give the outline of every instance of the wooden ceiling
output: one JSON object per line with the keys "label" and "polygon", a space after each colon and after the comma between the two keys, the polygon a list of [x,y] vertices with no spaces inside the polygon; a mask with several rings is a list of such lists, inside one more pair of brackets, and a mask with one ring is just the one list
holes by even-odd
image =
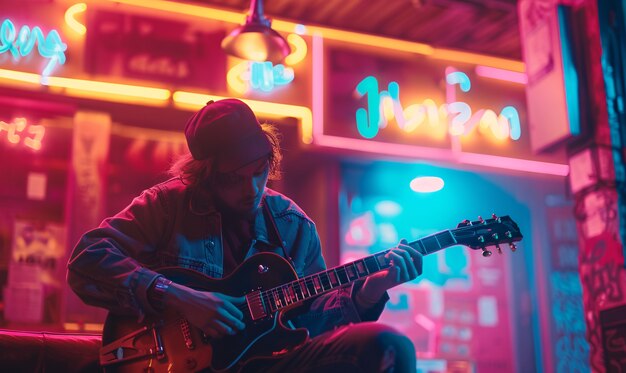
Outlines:
{"label": "wooden ceiling", "polygon": [[[512,59],[521,60],[521,49],[518,29],[517,0],[264,0],[264,11],[268,18],[277,18],[309,24],[379,35],[429,44],[435,47],[469,51]],[[247,13],[250,0],[194,0],[195,4],[203,4]]]}

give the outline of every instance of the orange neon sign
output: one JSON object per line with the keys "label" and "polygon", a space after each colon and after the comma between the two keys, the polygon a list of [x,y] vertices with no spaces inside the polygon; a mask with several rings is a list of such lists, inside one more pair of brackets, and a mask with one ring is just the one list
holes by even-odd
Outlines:
{"label": "orange neon sign", "polygon": [[42,145],[42,141],[45,134],[45,127],[41,125],[28,125],[26,118],[15,118],[13,121],[9,122],[0,121],[0,134],[4,131],[6,131],[6,137],[8,142],[12,144],[17,144],[22,143],[26,146],[34,150],[40,150]]}

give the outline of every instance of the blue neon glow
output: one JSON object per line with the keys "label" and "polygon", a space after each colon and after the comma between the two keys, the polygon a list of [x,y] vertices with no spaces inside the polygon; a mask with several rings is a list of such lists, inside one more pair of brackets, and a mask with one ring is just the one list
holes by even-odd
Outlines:
{"label": "blue neon glow", "polygon": [[519,116],[519,114],[515,108],[511,106],[507,106],[502,109],[500,116],[501,115],[506,118],[509,124],[510,128],[510,138],[514,140],[518,140],[521,136],[521,126]]}
{"label": "blue neon glow", "polygon": [[261,90],[265,92],[268,92],[272,90],[277,86],[289,84],[294,78],[294,72],[292,68],[286,68],[284,65],[280,64],[274,66],[271,62],[267,61],[263,62],[257,62],[251,61],[249,64],[250,73],[249,78],[250,86],[254,89]]}
{"label": "blue neon glow", "polygon": [[[387,127],[387,121],[394,118],[399,128],[409,133],[426,121],[433,126],[446,123],[439,118],[440,114],[445,118],[446,113],[449,119],[448,127],[448,133],[453,136],[468,135],[481,120],[489,124],[496,139],[508,138],[515,140],[519,140],[521,136],[521,126],[518,112],[514,106],[505,106],[498,117],[492,110],[480,109],[473,114],[470,106],[466,102],[458,101],[449,103],[438,109],[434,101],[427,99],[421,104],[409,105],[405,111],[400,100],[400,88],[397,82],[389,82],[387,90],[379,91],[378,80],[372,76],[367,76],[356,85],[357,99],[367,95],[367,107],[356,109],[356,123],[359,134],[366,139],[374,138],[382,128]],[[468,92],[471,87],[471,82],[468,76],[462,72],[456,71],[446,75],[446,82],[451,85],[458,85],[463,92]],[[495,119],[489,118],[483,117],[493,115]],[[389,99],[393,103],[390,110]],[[505,130],[500,126],[507,126]]]}
{"label": "blue neon glow", "polygon": [[471,82],[468,76],[464,73],[459,71],[455,71],[446,75],[446,80],[447,84],[452,85],[459,84],[460,88],[463,92],[468,92],[471,88]]}
{"label": "blue neon glow", "polygon": [[368,76],[358,83],[356,90],[359,98],[367,94],[368,109],[361,108],[357,109],[356,114],[357,128],[362,137],[369,139],[375,137],[378,133],[379,129],[380,111],[380,97],[378,89],[378,82],[376,78],[372,76]]}
{"label": "blue neon glow", "polygon": [[390,245],[398,243],[399,241],[398,233],[396,228],[393,224],[389,223],[379,223],[377,229],[378,227],[378,232],[380,236],[380,242]]}
{"label": "blue neon glow", "polygon": [[575,66],[571,26],[568,18],[569,14],[569,10],[567,6],[560,5],[557,7],[558,15],[559,29],[561,45],[563,76],[570,131],[572,135],[576,135],[580,134],[580,111],[578,74]]}
{"label": "blue neon glow", "polygon": [[396,202],[391,200],[383,200],[375,204],[374,209],[377,214],[384,217],[394,217],[398,215],[402,212],[402,206]]}
{"label": "blue neon glow", "polygon": [[37,48],[40,56],[50,59],[42,73],[45,76],[49,75],[57,64],[63,65],[66,60],[65,52],[67,49],[67,45],[61,41],[59,33],[55,30],[51,30],[45,37],[41,29],[37,26],[33,27],[31,31],[29,26],[23,25],[17,33],[16,27],[9,19],[5,19],[0,27],[0,54],[10,51],[15,61],[30,54],[34,48],[35,42],[37,42]]}

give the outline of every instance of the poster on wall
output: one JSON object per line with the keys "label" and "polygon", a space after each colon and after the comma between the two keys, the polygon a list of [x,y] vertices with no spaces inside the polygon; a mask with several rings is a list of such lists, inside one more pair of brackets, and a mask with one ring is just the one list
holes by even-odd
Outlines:
{"label": "poster on wall", "polygon": [[24,220],[16,220],[14,226],[14,235],[11,255],[9,263],[9,274],[6,288],[4,289],[5,309],[5,318],[10,322],[41,323],[54,323],[59,321],[61,293],[64,280],[65,232],[65,226],[49,222],[40,222]]}

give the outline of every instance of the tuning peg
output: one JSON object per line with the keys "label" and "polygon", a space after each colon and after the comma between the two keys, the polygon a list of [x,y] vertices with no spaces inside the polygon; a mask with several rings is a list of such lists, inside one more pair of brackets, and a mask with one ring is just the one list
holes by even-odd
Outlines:
{"label": "tuning peg", "polygon": [[496,246],[496,247],[499,254],[502,254],[502,251],[498,243]]}
{"label": "tuning peg", "polygon": [[492,219],[493,219],[498,222],[500,222],[501,221],[499,217],[494,213],[492,215]]}
{"label": "tuning peg", "polygon": [[481,235],[477,237],[477,239],[480,243],[484,243],[485,241],[485,239],[483,235]]}
{"label": "tuning peg", "polygon": [[481,247],[483,257],[488,257],[492,255],[492,252],[488,250],[484,247]]}
{"label": "tuning peg", "polygon": [[515,243],[509,243],[510,250],[513,252],[515,252],[517,249],[517,247]]}
{"label": "tuning peg", "polygon": [[484,223],[484,218],[483,220],[482,216],[478,216],[478,220],[480,223]]}
{"label": "tuning peg", "polygon": [[498,233],[494,233],[493,232],[492,237],[494,240],[498,240],[499,238],[499,237]]}
{"label": "tuning peg", "polygon": [[506,231],[505,234],[506,237],[508,238],[512,238],[512,233],[510,231]]}
{"label": "tuning peg", "polygon": [[459,227],[467,227],[468,225],[472,225],[472,222],[466,219],[462,221],[456,226]]}

